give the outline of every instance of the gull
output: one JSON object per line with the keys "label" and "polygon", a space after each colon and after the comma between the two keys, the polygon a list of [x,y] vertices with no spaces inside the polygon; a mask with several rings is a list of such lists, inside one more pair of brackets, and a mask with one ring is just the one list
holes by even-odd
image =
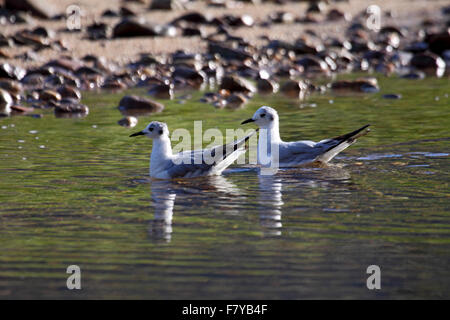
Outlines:
{"label": "gull", "polygon": [[193,177],[219,175],[242,154],[245,153],[245,143],[255,132],[252,133],[241,139],[231,143],[209,149],[190,151],[184,151],[173,155],[167,124],[162,122],[154,121],[147,125],[145,129],[139,132],[129,135],[132,137],[144,135],[154,140],[150,160],[150,177],[158,179],[191,178]]}
{"label": "gull", "polygon": [[279,132],[279,118],[276,110],[267,106],[263,106],[254,113],[253,117],[242,122],[241,124],[255,122],[260,128],[257,151],[258,164],[264,167],[278,168],[279,167],[294,167],[314,163],[321,163],[326,164],[338,154],[356,141],[356,139],[366,134],[370,131],[366,125],[352,132],[334,138],[322,140],[318,142],[308,141],[285,142],[281,140]]}

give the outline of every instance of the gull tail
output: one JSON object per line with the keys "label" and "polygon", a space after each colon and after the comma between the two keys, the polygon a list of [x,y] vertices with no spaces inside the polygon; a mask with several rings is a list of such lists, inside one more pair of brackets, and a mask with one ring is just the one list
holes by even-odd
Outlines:
{"label": "gull tail", "polygon": [[328,148],[325,152],[319,156],[316,160],[325,163],[329,162],[333,158],[342,151],[351,145],[356,142],[356,139],[367,134],[371,130],[368,128],[371,124],[368,124],[352,132],[330,139],[325,144],[332,144],[332,146]]}
{"label": "gull tail", "polygon": [[214,174],[219,174],[234,162],[241,154],[245,153],[245,143],[259,130],[255,130],[255,131],[243,138],[239,140],[235,140],[234,142],[218,147],[211,152],[213,157],[218,153],[216,152],[221,152],[220,156],[216,159],[214,167]]}

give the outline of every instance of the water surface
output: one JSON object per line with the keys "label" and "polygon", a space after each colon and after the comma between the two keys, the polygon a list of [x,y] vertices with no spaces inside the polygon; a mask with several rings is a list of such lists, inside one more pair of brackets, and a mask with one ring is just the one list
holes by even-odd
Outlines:
{"label": "water surface", "polygon": [[[0,119],[0,298],[90,298],[203,299],[410,298],[450,298],[450,220],[449,205],[450,104],[448,79],[429,79],[418,81],[378,77],[381,91],[375,94],[353,95],[314,94],[301,101],[275,96],[254,98],[241,110],[220,110],[197,101],[202,93],[194,93],[192,99],[183,104],[173,101],[164,101],[166,108],[163,113],[139,118],[137,128],[127,129],[117,125],[120,115],[116,104],[125,93],[85,93],[83,102],[90,107],[90,114],[84,119],[56,119],[51,111],[43,110],[44,118],[18,117]],[[372,132],[338,156],[330,167],[283,170],[274,176],[259,176],[256,168],[249,166],[232,166],[220,177],[172,181],[151,181],[147,175],[151,141],[145,138],[129,139],[128,134],[142,129],[151,119],[167,122],[170,130],[185,128],[193,132],[193,121],[203,119],[203,128],[235,128],[263,104],[275,106],[280,114],[281,134],[284,139],[305,139],[318,140],[351,131],[367,123],[371,124]],[[79,265],[82,272],[82,291],[66,290],[66,267],[73,264]],[[382,290],[371,291],[366,288],[366,267],[379,264],[382,274]],[[382,94],[401,93],[402,100],[383,100]]]}

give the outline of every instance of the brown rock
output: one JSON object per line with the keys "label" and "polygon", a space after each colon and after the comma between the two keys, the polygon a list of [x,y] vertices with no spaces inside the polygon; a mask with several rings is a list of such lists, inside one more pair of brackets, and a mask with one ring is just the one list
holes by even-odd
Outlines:
{"label": "brown rock", "polygon": [[160,103],[143,97],[132,95],[127,95],[122,98],[119,103],[119,107],[118,107],[122,114],[127,115],[143,115],[157,112],[161,112],[164,108],[164,105]]}
{"label": "brown rock", "polygon": [[232,92],[237,92],[252,93],[256,92],[256,89],[252,83],[245,79],[234,75],[230,75],[232,76],[227,76],[223,77],[222,82],[220,86],[220,89],[224,89],[229,91]]}
{"label": "brown rock", "polygon": [[285,95],[291,98],[301,99],[303,98],[305,94],[307,89],[307,86],[303,81],[289,80],[283,84],[280,89],[280,93],[281,92]]}
{"label": "brown rock", "polygon": [[152,95],[157,98],[162,99],[172,99],[173,97],[173,91],[174,85],[171,83],[164,83],[162,84],[157,84],[152,87],[148,92],[151,96]]}

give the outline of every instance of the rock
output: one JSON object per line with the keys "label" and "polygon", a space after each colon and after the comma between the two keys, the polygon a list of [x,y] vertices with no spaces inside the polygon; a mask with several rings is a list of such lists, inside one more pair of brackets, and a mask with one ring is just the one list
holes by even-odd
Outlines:
{"label": "rock", "polygon": [[237,92],[252,93],[256,92],[256,89],[252,83],[245,79],[234,75],[230,76],[227,76],[223,77],[222,82],[220,86],[220,89],[224,89],[229,91],[232,92]]}
{"label": "rock", "polygon": [[152,95],[157,98],[162,99],[172,99],[173,97],[173,91],[174,85],[171,83],[166,82],[166,83],[154,85],[148,92],[151,96]]}
{"label": "rock", "polygon": [[179,9],[183,9],[184,7],[181,1],[177,0],[152,0],[149,10],[166,10]]}
{"label": "rock", "polygon": [[15,100],[18,100],[17,97],[20,98],[20,96],[23,92],[23,87],[21,83],[17,81],[9,79],[0,79],[0,88],[1,88],[9,92],[11,95],[16,97]]}
{"label": "rock", "polygon": [[179,78],[187,80],[191,83],[199,86],[206,81],[206,74],[202,71],[198,71],[194,69],[186,67],[181,66],[177,66],[179,67],[176,67],[172,74],[173,79],[174,78]]}
{"label": "rock", "polygon": [[242,107],[248,100],[243,94],[238,93],[236,94],[232,94],[227,97],[225,101],[226,105],[225,104],[226,108],[233,109],[237,109]]}
{"label": "rock", "polygon": [[402,95],[400,94],[384,94],[382,97],[385,99],[401,99],[402,97]]}
{"label": "rock", "polygon": [[420,71],[411,71],[411,72],[403,74],[400,77],[404,79],[416,80],[420,80],[425,78],[425,73]]}
{"label": "rock", "polygon": [[283,84],[280,89],[280,92],[289,97],[299,99],[297,98],[303,99],[307,89],[307,86],[303,81],[289,80]]}
{"label": "rock", "polygon": [[424,52],[426,53],[419,53],[414,55],[410,62],[411,66],[418,69],[438,76],[442,76],[445,71],[446,65],[443,59],[436,54],[430,53]]}
{"label": "rock", "polygon": [[19,67],[15,67],[7,63],[3,63],[1,64],[0,65],[0,78],[7,78],[15,80],[19,80],[19,81],[25,76],[26,72],[25,70]]}
{"label": "rock", "polygon": [[281,23],[279,24],[286,23],[290,23],[294,22],[294,17],[291,13],[282,11],[279,11],[269,14],[269,19],[274,23]]}
{"label": "rock", "polygon": [[106,23],[94,22],[94,23],[88,26],[87,29],[88,37],[90,40],[94,40],[105,39],[109,38],[111,34],[111,28]]}
{"label": "rock", "polygon": [[279,88],[279,84],[274,81],[269,79],[265,79],[259,78],[257,82],[257,88],[259,93],[262,94],[270,94],[275,93],[277,92]]}
{"label": "rock", "polygon": [[296,64],[301,66],[308,72],[325,72],[329,71],[329,68],[327,63],[321,59],[313,55],[305,55],[299,59],[295,61]]}
{"label": "rock", "polygon": [[345,80],[337,81],[331,84],[331,89],[337,91],[351,91],[358,92],[373,93],[379,91],[378,83],[376,78],[361,78],[363,79],[351,80]]}
{"label": "rock", "polygon": [[427,42],[430,50],[431,51],[436,54],[441,55],[444,51],[449,50],[450,50],[450,31],[445,32],[436,34],[431,34],[426,37],[425,42]]}
{"label": "rock", "polygon": [[327,19],[331,21],[335,21],[343,19],[348,20],[349,20],[349,16],[345,14],[341,11],[338,9],[332,9],[328,12],[327,17]]}
{"label": "rock", "polygon": [[252,57],[250,54],[240,49],[229,48],[220,44],[212,42],[208,42],[208,50],[210,54],[219,54],[222,58],[232,60],[239,60],[243,61],[244,60]]}
{"label": "rock", "polygon": [[45,19],[49,19],[57,15],[58,11],[56,7],[50,2],[46,0],[4,0],[4,7],[7,9],[22,11],[30,12],[34,15],[41,18]]}
{"label": "rock", "polygon": [[190,12],[185,14],[184,14],[175,19],[171,22],[172,25],[176,25],[180,22],[183,21],[195,24],[205,24],[209,23],[209,19],[206,18],[202,13],[196,12]]}
{"label": "rock", "polygon": [[11,106],[13,102],[13,100],[10,94],[6,90],[2,89],[0,89],[0,116],[9,116],[11,112]]}
{"label": "rock", "polygon": [[118,124],[125,127],[130,128],[137,126],[138,120],[136,117],[132,116],[127,116],[118,121]]}
{"label": "rock", "polygon": [[125,18],[117,24],[115,26],[113,29],[113,38],[128,37],[133,37],[152,36],[156,36],[158,35],[153,26],[146,24],[143,19]]}
{"label": "rock", "polygon": [[52,90],[46,89],[48,90],[43,90],[43,91],[39,93],[39,96],[40,100],[47,101],[58,101],[62,99],[61,95],[57,92]]}
{"label": "rock", "polygon": [[63,86],[62,86],[57,90],[59,94],[60,94],[62,98],[71,98],[76,100],[80,100],[81,98],[81,94],[79,90],[71,86],[65,85]]}
{"label": "rock", "polygon": [[65,101],[65,102],[60,104],[56,104],[54,109],[55,117],[60,118],[68,118],[77,117],[75,118],[85,117],[89,112],[89,108],[85,105],[74,102]]}
{"label": "rock", "polygon": [[144,115],[152,113],[160,112],[164,109],[164,105],[160,103],[143,97],[132,95],[127,95],[122,98],[119,103],[119,107],[118,107],[122,114],[127,115]]}
{"label": "rock", "polygon": [[28,107],[17,105],[12,105],[11,108],[11,114],[14,115],[26,114],[30,113],[34,111],[34,108],[32,107]]}

